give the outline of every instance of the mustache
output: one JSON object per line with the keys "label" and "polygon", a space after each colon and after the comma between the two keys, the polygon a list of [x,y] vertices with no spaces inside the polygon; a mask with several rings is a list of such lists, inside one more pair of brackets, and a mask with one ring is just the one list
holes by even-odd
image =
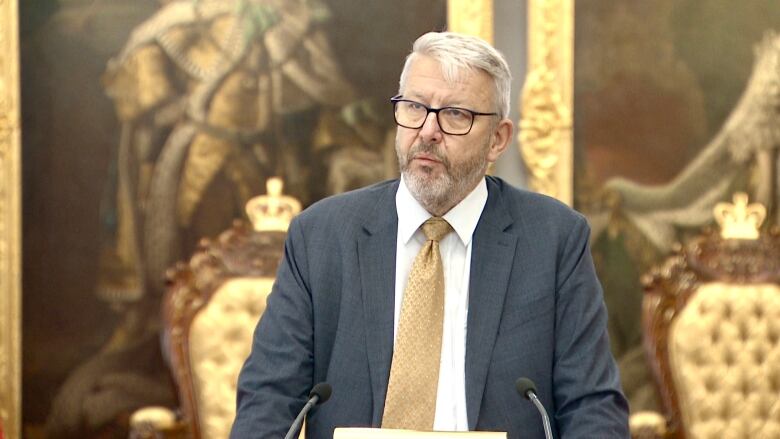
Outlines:
{"label": "mustache", "polygon": [[442,153],[437,145],[432,143],[420,143],[411,147],[406,156],[406,163],[408,166],[416,155],[423,154],[433,156],[437,160],[441,162],[448,171],[450,168],[450,163],[447,157]]}

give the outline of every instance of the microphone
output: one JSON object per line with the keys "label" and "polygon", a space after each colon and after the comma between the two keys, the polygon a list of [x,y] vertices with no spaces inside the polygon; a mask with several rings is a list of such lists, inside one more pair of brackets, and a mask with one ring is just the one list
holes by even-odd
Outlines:
{"label": "microphone", "polygon": [[516,388],[519,393],[534,404],[541,415],[546,439],[552,439],[551,425],[546,411],[536,394],[537,391],[534,383],[530,378],[522,377],[516,380]]}
{"label": "microphone", "polygon": [[309,399],[298,415],[285,436],[285,439],[293,439],[300,428],[306,415],[313,406],[326,402],[330,397],[332,392],[332,388],[328,383],[320,382],[314,386],[309,394]]}

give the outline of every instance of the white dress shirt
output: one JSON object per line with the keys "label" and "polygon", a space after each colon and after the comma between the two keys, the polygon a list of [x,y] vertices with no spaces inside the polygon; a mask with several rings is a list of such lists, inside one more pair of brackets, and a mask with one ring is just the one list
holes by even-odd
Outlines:
{"label": "white dress shirt", "polygon": [[[468,427],[465,396],[465,353],[467,326],[469,281],[472,246],[472,237],[487,200],[487,186],[484,178],[471,193],[443,216],[455,231],[441,240],[439,245],[443,264],[445,292],[444,305],[444,321],[439,378],[434,426],[436,431],[467,431]],[[420,226],[431,216],[411,194],[402,176],[396,196],[396,205],[398,216],[398,226],[396,260],[394,338],[397,331],[404,291],[413,262],[426,240],[425,236]]]}

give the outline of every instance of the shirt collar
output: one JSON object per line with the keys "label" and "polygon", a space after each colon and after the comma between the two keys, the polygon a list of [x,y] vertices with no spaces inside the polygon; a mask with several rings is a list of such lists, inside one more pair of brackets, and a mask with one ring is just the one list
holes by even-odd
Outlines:
{"label": "shirt collar", "polygon": [[[464,246],[468,246],[471,240],[487,200],[488,194],[486,182],[484,177],[477,186],[459,203],[448,212],[443,217],[453,228]],[[433,217],[414,197],[409,190],[402,175],[396,195],[396,205],[398,216],[398,233],[404,244],[408,243],[414,234],[426,220]]]}

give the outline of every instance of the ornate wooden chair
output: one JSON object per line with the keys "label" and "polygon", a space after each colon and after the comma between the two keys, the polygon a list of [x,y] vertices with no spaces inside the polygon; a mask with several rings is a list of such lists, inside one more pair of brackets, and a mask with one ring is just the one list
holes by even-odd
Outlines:
{"label": "ornate wooden chair", "polygon": [[169,356],[170,366],[177,388],[180,405],[176,414],[166,408],[144,408],[135,413],[131,420],[131,438],[227,438],[235,415],[236,382],[239,371],[250,350],[252,335],[257,322],[265,308],[266,298],[271,289],[279,262],[282,258],[287,226],[293,215],[300,211],[300,205],[296,200],[281,195],[281,180],[269,180],[268,195],[255,198],[246,205],[251,222],[239,221],[213,241],[204,239],[188,263],[180,263],[168,272],[168,286],[163,306],[164,334],[163,348]]}
{"label": "ornate wooden chair", "polygon": [[645,347],[665,410],[665,415],[641,412],[631,417],[632,436],[636,438],[664,437],[673,438],[780,438],[780,232],[776,227],[762,234],[757,233],[766,213],[762,205],[748,204],[746,194],[736,194],[733,204],[720,203],[715,210],[716,218],[721,225],[721,234],[711,229],[677,249],[675,253],[644,279],[643,322]]}

